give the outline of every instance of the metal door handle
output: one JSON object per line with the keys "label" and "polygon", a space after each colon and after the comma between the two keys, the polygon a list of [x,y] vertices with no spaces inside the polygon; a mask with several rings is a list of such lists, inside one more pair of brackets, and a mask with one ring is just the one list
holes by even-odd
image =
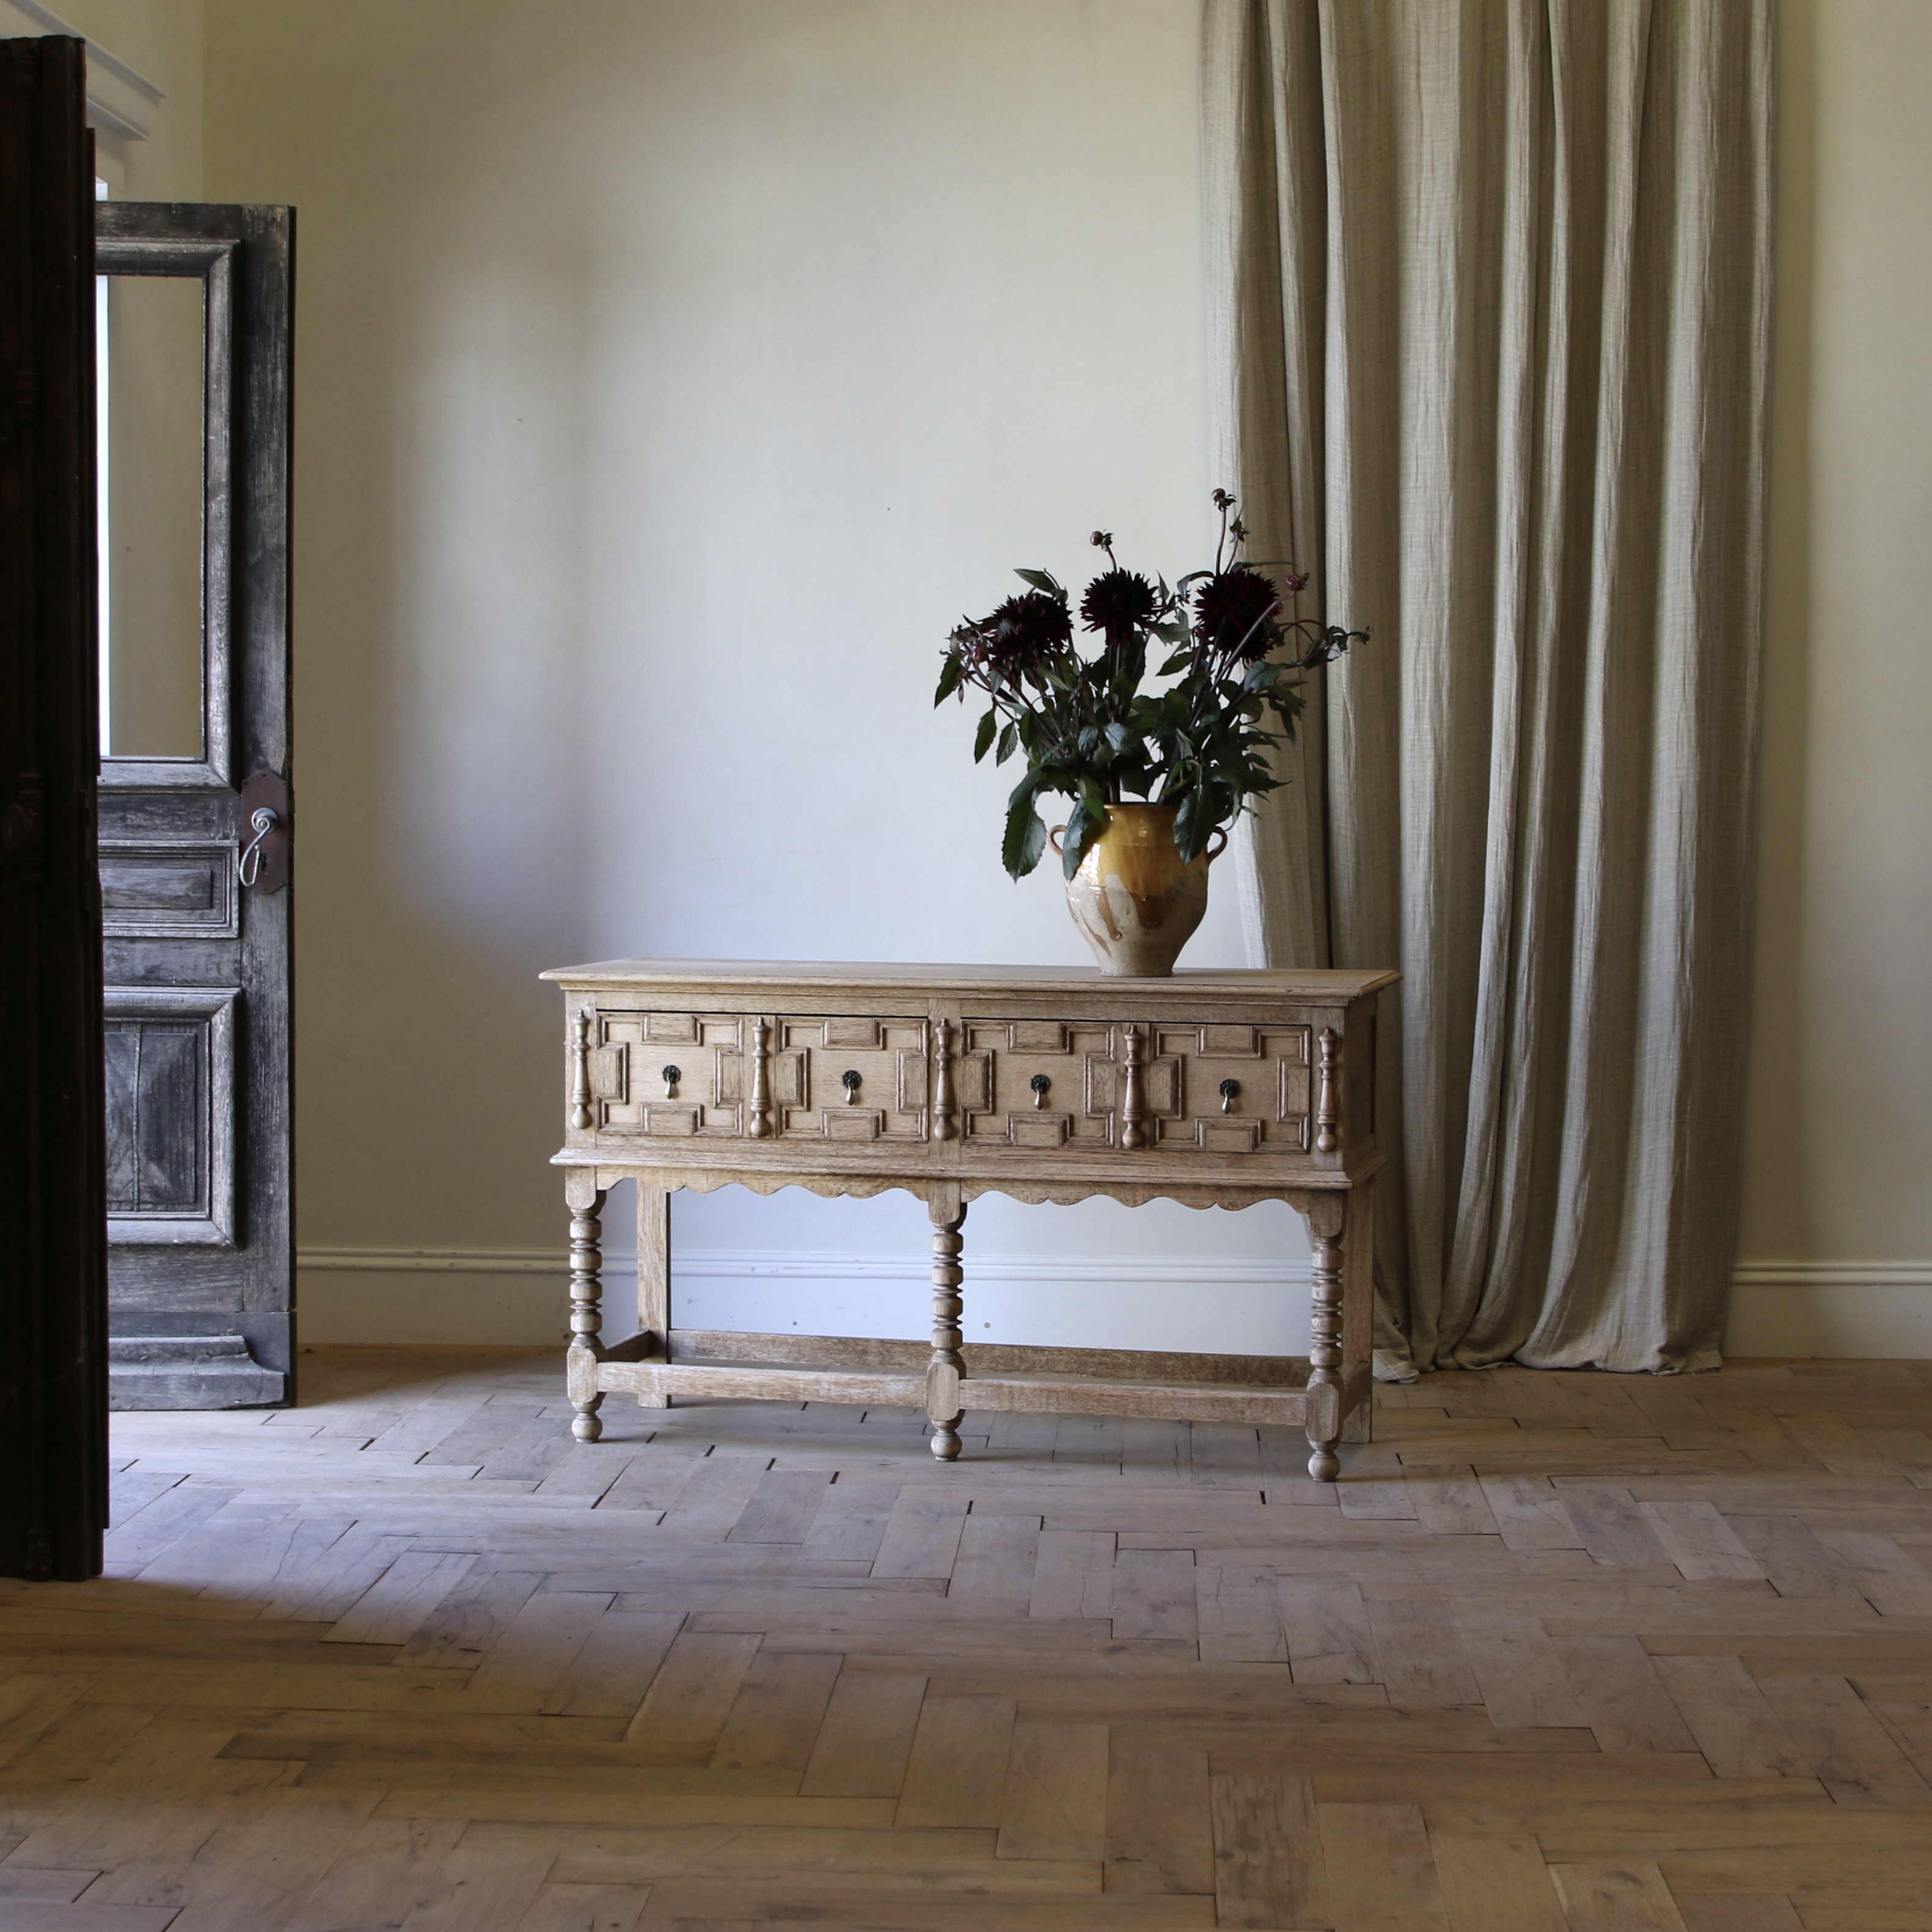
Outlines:
{"label": "metal door handle", "polygon": [[238,876],[243,887],[252,890],[260,875],[264,841],[280,823],[279,815],[271,808],[259,806],[250,816],[250,824],[255,836],[238,856]]}

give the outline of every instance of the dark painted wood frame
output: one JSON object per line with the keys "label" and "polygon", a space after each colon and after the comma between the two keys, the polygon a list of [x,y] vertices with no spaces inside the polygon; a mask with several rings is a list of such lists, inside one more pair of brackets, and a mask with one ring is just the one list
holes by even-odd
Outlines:
{"label": "dark painted wood frame", "polygon": [[95,855],[98,694],[94,416],[93,140],[86,126],[84,42],[50,36],[0,43],[0,1574],[78,1580],[99,1574],[107,1514],[104,1141],[100,899]]}

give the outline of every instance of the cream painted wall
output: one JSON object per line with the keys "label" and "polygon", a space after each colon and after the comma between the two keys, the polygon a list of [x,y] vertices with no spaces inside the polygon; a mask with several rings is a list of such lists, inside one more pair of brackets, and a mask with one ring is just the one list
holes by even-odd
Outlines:
{"label": "cream painted wall", "polygon": [[[301,1242],[328,1264],[302,1276],[310,1337],[557,1333],[559,1004],[540,968],[614,953],[1071,962],[1083,956],[1052,877],[1010,884],[997,862],[1000,804],[1012,776],[970,766],[969,716],[930,709],[938,645],[958,614],[1004,596],[1018,563],[1081,573],[1096,523],[1171,578],[1207,549],[1194,0],[551,0],[209,2],[208,192],[298,207],[297,653]],[[968,1226],[968,1322],[982,1337],[1241,1348],[1305,1346],[1305,1241],[1288,1210],[1037,1209],[980,1204]],[[917,1335],[927,1327],[923,1209],[902,1196],[860,1204],[732,1192],[676,1204],[683,1318]],[[1244,958],[1231,878],[1189,956],[1207,965]]]}
{"label": "cream painted wall", "polygon": [[1920,0],[1780,0],[1781,105],[1768,628],[1766,681],[1759,947],[1742,1264],[1728,1342],[1733,1352],[1932,1355],[1932,763],[1926,740],[1932,698],[1926,555],[1932,519],[1932,8]]}
{"label": "cream painted wall", "polygon": [[[1101,518],[1171,570],[1204,536],[1192,0],[730,0],[651,4],[209,1],[208,194],[297,202],[302,216],[298,606],[303,1241],[373,1266],[304,1277],[310,1334],[542,1333],[550,1320],[554,1006],[530,976],[544,962],[624,950],[1070,960],[1078,954],[1048,880],[1009,887],[992,852],[999,785],[966,765],[960,718],[926,712],[933,644],[951,616],[995,595],[1009,561],[1079,568],[1079,533]],[[1735,1352],[1932,1354],[1932,1017],[1925,995],[1932,765],[1918,742],[1932,674],[1918,568],[1932,499],[1925,347],[1932,285],[1932,10],[1919,0],[1781,0],[1778,312],[1759,951],[1742,1252],[1729,1342]],[[1138,1210],[1141,1218],[986,1207],[968,1234],[1010,1260],[979,1299],[1008,1334],[1099,1323],[1151,1336],[1164,1304],[1204,1338],[1258,1345],[1286,1319],[1281,1256],[1305,1252],[1292,1226]],[[719,1198],[682,1205],[688,1309],[771,1320],[793,1298],[827,1325],[918,1327],[912,1206]],[[170,90],[137,193],[200,192],[200,8],[194,0],[74,0],[75,20]],[[1192,957],[1239,960],[1228,882]],[[1094,1249],[1129,1258],[1132,1290],[1052,1270]],[[1205,1298],[1171,1288],[1204,1255],[1218,1276]],[[434,1272],[394,1270],[397,1250],[430,1250]]]}

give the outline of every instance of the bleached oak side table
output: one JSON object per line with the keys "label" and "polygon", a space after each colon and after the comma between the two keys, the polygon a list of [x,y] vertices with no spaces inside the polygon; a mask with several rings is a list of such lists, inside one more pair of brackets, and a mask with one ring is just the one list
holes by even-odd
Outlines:
{"label": "bleached oak side table", "polygon": [[[682,1396],[924,1406],[940,1459],[957,1458],[964,1410],[1030,1411],[1304,1426],[1316,1480],[1335,1480],[1339,1442],[1369,1438],[1372,1297],[1376,998],[1394,972],[1186,970],[1167,979],[1108,978],[1090,969],[635,960],[553,970],[566,998],[566,1197],[571,1211],[572,1334],[568,1375],[578,1439],[596,1441],[604,1396],[627,1393],[648,1408]],[[1313,1256],[1310,1358],[965,1344],[961,1331],[962,1228],[970,1201],[989,1192],[1034,1202],[1169,1198],[1197,1208],[1283,1198],[1308,1220]],[[669,1195],[736,1183],[764,1194],[794,1184],[827,1196],[905,1189],[926,1201],[932,1224],[932,1343],[679,1329],[671,1320]],[[609,1346],[601,1340],[601,1210],[608,1189],[626,1178],[638,1184],[638,1331]]]}

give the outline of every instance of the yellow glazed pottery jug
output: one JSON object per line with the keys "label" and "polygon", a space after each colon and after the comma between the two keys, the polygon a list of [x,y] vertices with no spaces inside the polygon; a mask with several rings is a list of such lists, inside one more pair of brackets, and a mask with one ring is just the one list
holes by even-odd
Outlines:
{"label": "yellow glazed pottery jug", "polygon": [[[1065,886],[1070,912],[1107,974],[1160,977],[1170,975],[1179,952],[1200,924],[1208,903],[1209,866],[1226,847],[1226,835],[1217,827],[1212,836],[1221,841],[1189,863],[1181,862],[1174,841],[1175,806],[1143,803],[1109,805],[1107,826],[1089,846],[1076,872]],[[1056,852],[1060,850],[1058,826],[1048,835]]]}

